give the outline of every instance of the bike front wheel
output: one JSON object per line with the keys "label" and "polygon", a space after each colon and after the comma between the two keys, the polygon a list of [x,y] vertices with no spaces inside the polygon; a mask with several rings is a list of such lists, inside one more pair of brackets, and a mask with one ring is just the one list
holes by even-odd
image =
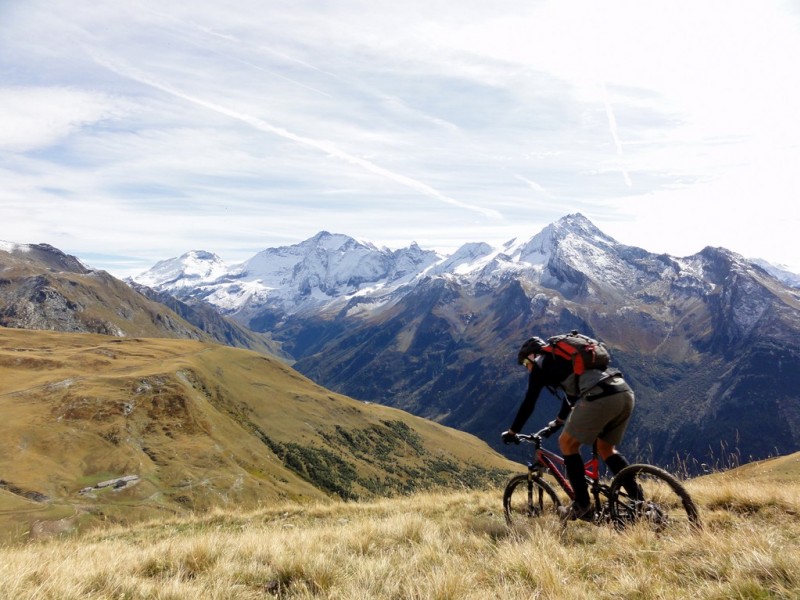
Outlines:
{"label": "bike front wheel", "polygon": [[531,522],[531,520],[547,514],[557,514],[557,507],[561,504],[557,494],[550,484],[540,478],[526,474],[521,474],[511,478],[507,484],[503,496],[503,504],[506,521],[509,526],[520,525]]}
{"label": "bike front wheel", "polygon": [[[635,464],[622,469],[612,481],[609,491],[609,503],[612,520],[617,527],[623,528],[630,524],[643,524],[658,533],[664,530],[699,529],[701,525],[698,509],[686,489],[673,475],[662,469],[651,465]],[[623,487],[623,483],[627,482],[632,476],[638,484],[639,492],[636,497],[631,497]]]}

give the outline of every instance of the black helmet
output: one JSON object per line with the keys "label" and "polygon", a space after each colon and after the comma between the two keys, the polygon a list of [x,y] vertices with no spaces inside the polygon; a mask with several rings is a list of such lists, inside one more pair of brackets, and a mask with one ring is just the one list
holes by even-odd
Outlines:
{"label": "black helmet", "polygon": [[543,347],[547,345],[540,337],[532,337],[525,342],[520,349],[517,360],[519,365],[523,364],[523,362],[530,354],[540,354]]}

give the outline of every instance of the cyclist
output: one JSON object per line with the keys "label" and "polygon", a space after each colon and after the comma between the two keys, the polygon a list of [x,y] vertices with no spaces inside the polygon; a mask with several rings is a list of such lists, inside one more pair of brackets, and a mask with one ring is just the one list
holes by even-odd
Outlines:
{"label": "cyclist", "polygon": [[[523,344],[518,354],[518,363],[525,366],[530,373],[525,397],[510,428],[501,434],[503,443],[517,442],[516,436],[532,414],[541,391],[545,386],[552,391],[559,387],[566,395],[556,419],[549,423],[549,436],[566,424],[558,440],[568,478],[574,493],[574,500],[568,507],[559,507],[559,513],[564,520],[592,520],[593,511],[580,450],[581,445],[590,445],[597,441],[598,454],[615,475],[628,465],[628,461],[615,448],[621,441],[633,410],[635,401],[633,392],[618,370],[590,371],[581,376],[584,389],[576,393],[573,386],[569,391],[565,385],[573,372],[572,362],[542,350],[547,344],[541,339],[533,336]],[[640,498],[637,483],[632,479],[623,483],[624,490],[633,498]]]}

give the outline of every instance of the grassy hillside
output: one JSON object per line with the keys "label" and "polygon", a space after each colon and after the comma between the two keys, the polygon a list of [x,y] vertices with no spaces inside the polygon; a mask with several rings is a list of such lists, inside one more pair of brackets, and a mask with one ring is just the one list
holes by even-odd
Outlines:
{"label": "grassy hillside", "polygon": [[502,522],[500,489],[446,492],[422,492],[406,497],[347,503],[283,503],[250,511],[224,509],[192,518],[166,519],[0,548],[0,597],[72,600],[119,598],[219,599],[304,598],[525,599],[537,598],[578,600],[615,599],[794,599],[800,597],[800,490],[799,455],[788,458],[793,473],[778,484],[772,474],[785,472],[778,462],[768,465],[766,474],[747,472],[700,478],[686,484],[700,507],[705,528],[701,532],[659,535],[635,528],[621,532],[576,521],[563,528],[553,516],[528,529],[510,532]]}
{"label": "grassy hillside", "polygon": [[224,507],[250,509],[287,501],[353,500],[404,493],[442,485],[471,487],[502,479],[514,465],[471,436],[386,407],[361,403],[321,388],[277,360],[253,352],[191,340],[115,338],[89,334],[72,334],[0,328],[0,412],[3,416],[3,434],[0,438],[0,529],[6,539],[87,526],[99,520],[125,522]]}
{"label": "grassy hillside", "polygon": [[752,462],[737,468],[713,475],[713,479],[724,481],[729,480],[755,481],[766,485],[784,482],[790,484],[800,482],[800,452],[789,455],[777,457],[767,460]]}

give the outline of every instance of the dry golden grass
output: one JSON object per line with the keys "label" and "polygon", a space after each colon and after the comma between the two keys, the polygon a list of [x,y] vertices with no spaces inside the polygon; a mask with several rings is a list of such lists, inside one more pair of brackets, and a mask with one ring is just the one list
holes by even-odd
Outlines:
{"label": "dry golden grass", "polygon": [[[661,535],[635,528],[622,532],[583,523],[560,524],[551,516],[524,530],[507,530],[501,512],[501,490],[426,492],[391,499],[344,502],[332,500],[286,467],[269,445],[335,451],[352,465],[352,488],[367,499],[368,483],[391,476],[404,483],[415,472],[417,490],[454,465],[480,461],[486,470],[504,470],[510,463],[470,436],[388,408],[362,404],[324,390],[277,362],[258,355],[201,343],[170,340],[127,340],[38,332],[3,331],[0,337],[0,405],[5,423],[0,442],[0,477],[19,488],[0,489],[0,539],[16,541],[0,545],[0,599],[244,599],[257,598],[402,599],[567,598],[571,599],[800,598],[800,454],[688,482],[687,487],[699,505],[705,528],[699,533],[669,532]],[[143,480],[130,490],[83,496],[76,491],[104,479],[133,472]],[[375,463],[383,440],[400,430],[406,443],[388,450],[384,463]],[[38,501],[19,491],[41,491],[50,500]],[[454,490],[464,477],[449,479]]]}
{"label": "dry golden grass", "polygon": [[[0,542],[24,534],[38,535],[35,527],[83,528],[99,520],[125,523],[207,510],[216,506],[254,509],[266,504],[340,497],[367,499],[460,481],[478,488],[500,479],[516,465],[475,437],[389,407],[360,402],[322,388],[279,361],[248,351],[188,340],[112,338],[107,336],[7,329],[0,327],[0,413],[3,419],[0,456],[0,496]],[[79,492],[107,481],[136,475],[139,483],[122,489],[105,487],[87,494]]]}
{"label": "dry golden grass", "polygon": [[768,478],[712,476],[686,483],[700,507],[705,529],[692,534],[657,534],[637,528],[621,532],[584,523],[571,523],[563,528],[553,516],[524,531],[509,532],[501,516],[501,490],[481,491],[426,492],[407,497],[366,502],[291,504],[250,512],[218,510],[200,517],[157,521],[0,548],[0,598],[111,599],[157,598],[163,600],[297,598],[363,599],[372,598],[417,599],[551,599],[800,598],[800,478],[775,482]]}

